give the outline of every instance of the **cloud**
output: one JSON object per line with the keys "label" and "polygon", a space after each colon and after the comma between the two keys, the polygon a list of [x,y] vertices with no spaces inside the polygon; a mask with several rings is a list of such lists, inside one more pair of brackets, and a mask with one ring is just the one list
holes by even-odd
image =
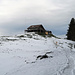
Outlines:
{"label": "cloud", "polygon": [[19,0],[15,1],[17,0],[3,0],[1,5],[0,6],[0,20],[1,18],[3,23],[3,21],[7,22],[8,21],[9,22],[15,19],[15,20],[19,18],[24,18],[28,19],[37,18],[41,16],[43,16],[47,14],[48,14],[47,11],[47,10],[51,9],[55,9],[58,8],[51,3],[50,2],[50,6],[46,3],[49,3],[45,0],[41,1],[42,0],[31,0],[33,1],[27,0],[21,0],[23,1]]}
{"label": "cloud", "polygon": [[[75,14],[74,6],[75,8],[75,0],[68,0],[64,1],[66,0],[61,1],[59,0],[42,0],[44,1],[40,0],[0,0],[0,29],[3,33],[2,29],[3,30],[10,32],[9,31],[15,32],[13,31],[18,32],[27,27],[32,24],[43,24],[45,28],[50,30],[51,28],[53,31],[57,29],[54,29],[59,26],[61,30],[62,29],[63,30],[64,28],[61,26],[65,26],[65,28],[67,27],[66,26],[69,22],[72,17],[75,17],[74,12]],[[66,32],[66,28],[65,30],[65,34]],[[60,31],[59,29],[57,32],[57,34],[59,30]]]}

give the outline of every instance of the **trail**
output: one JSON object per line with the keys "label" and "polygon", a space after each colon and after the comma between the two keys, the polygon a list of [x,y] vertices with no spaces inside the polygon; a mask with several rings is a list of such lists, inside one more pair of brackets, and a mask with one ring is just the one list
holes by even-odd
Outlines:
{"label": "trail", "polygon": [[[75,52],[74,51],[72,51],[72,49],[66,49],[64,50],[66,54],[68,60],[68,65],[63,69],[63,72],[62,75],[75,75],[75,69],[74,68],[75,68]],[[74,48],[73,48],[74,49]]]}
{"label": "trail", "polygon": [[73,49],[66,49],[61,46],[60,45],[60,44],[57,46],[63,48],[63,52],[64,51],[68,61],[67,65],[61,70],[63,72],[60,72],[60,70],[58,75],[75,75],[75,68],[74,70],[75,67],[75,63],[74,65],[75,61],[75,58],[74,60],[75,56],[75,52],[73,51],[71,50]]}
{"label": "trail", "polygon": [[[59,40],[53,40],[53,43],[54,43],[55,47],[58,49],[58,48],[61,48],[64,52],[66,57],[67,57],[68,62],[67,65],[62,68],[60,71],[59,70],[57,75],[75,75],[75,69],[74,69],[74,66],[75,66],[74,62],[75,63],[75,52],[74,51],[72,51],[72,48],[73,46],[71,46],[71,48],[65,48],[65,47],[63,47],[64,45],[62,44],[69,45],[64,42],[63,42]],[[73,45],[73,44],[70,44]],[[74,48],[73,49],[74,49]]]}
{"label": "trail", "polygon": [[74,75],[73,71],[74,67],[74,62],[72,58],[69,58],[68,61],[68,65],[65,67],[64,68],[62,71],[62,74],[60,75]]}

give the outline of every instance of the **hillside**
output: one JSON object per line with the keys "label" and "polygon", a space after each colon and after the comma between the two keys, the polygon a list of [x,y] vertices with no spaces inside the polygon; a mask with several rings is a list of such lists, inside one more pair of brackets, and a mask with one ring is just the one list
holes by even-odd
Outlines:
{"label": "hillside", "polygon": [[34,33],[27,33],[25,34],[13,36],[1,36],[0,39],[0,75],[75,75],[75,50],[74,45],[75,47],[75,42],[64,39],[60,39],[52,37],[45,37],[45,38]]}

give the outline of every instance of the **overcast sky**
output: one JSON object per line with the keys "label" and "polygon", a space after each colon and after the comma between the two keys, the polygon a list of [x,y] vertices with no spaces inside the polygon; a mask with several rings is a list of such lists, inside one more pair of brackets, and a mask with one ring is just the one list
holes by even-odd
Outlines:
{"label": "overcast sky", "polygon": [[43,24],[43,26],[46,28],[44,29],[50,30],[54,33],[52,34],[61,35],[66,34],[68,26],[68,24],[69,24],[72,17],[75,18],[75,0],[0,0],[0,35],[11,35],[9,34],[13,35],[23,32],[26,28],[30,26],[30,25]]}

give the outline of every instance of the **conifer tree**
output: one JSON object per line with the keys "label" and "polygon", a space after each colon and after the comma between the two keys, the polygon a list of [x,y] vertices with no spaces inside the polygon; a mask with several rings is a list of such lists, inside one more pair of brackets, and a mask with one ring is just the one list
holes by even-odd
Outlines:
{"label": "conifer tree", "polygon": [[71,40],[75,41],[75,19],[73,18],[72,17],[70,24],[69,23],[69,28],[67,34],[67,39],[69,40]]}

